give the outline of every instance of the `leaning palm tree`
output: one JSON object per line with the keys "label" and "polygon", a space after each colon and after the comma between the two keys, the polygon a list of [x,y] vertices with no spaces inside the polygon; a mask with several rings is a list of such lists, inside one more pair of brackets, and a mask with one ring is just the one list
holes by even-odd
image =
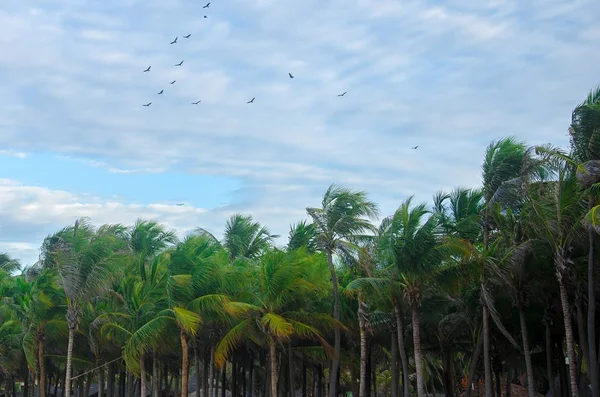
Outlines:
{"label": "leaning palm tree", "polygon": [[174,231],[166,230],[159,222],[138,219],[132,227],[127,229],[127,240],[130,246],[132,259],[132,263],[138,267],[138,271],[142,280],[146,282],[148,278],[147,273],[148,268],[152,268],[151,261],[168,247],[178,241]]}
{"label": "leaning palm tree", "polygon": [[322,296],[322,286],[325,281],[323,277],[324,264],[317,255],[310,255],[301,250],[286,252],[275,249],[263,255],[256,270],[255,281],[250,287],[249,294],[250,298],[248,303],[239,305],[245,309],[242,320],[229,330],[219,343],[215,353],[215,362],[221,367],[228,357],[242,341],[247,340],[268,348],[271,397],[277,397],[278,372],[277,355],[278,345],[289,341],[293,338],[316,340],[324,347],[330,349],[322,334],[335,326],[341,326],[328,314],[306,311],[306,303]]}
{"label": "leaning palm tree", "polygon": [[438,228],[438,219],[427,210],[425,204],[413,205],[411,196],[401,205],[391,218],[381,240],[380,249],[386,251],[391,255],[404,291],[405,298],[411,310],[413,332],[414,354],[418,397],[425,397],[423,366],[423,360],[420,331],[420,317],[419,308],[422,299],[435,282],[437,276],[442,268],[443,253]]}
{"label": "leaning palm tree", "polygon": [[119,276],[120,270],[119,261],[126,246],[125,241],[115,234],[103,232],[99,234],[87,220],[82,218],[77,220],[74,225],[64,228],[54,235],[48,237],[46,246],[51,248],[43,252],[45,257],[41,258],[41,263],[47,266],[56,266],[66,299],[67,307],[68,340],[65,381],[65,395],[69,396],[71,392],[71,380],[74,337],[79,325],[82,312],[83,305],[103,295],[112,285]]}
{"label": "leaning palm tree", "polygon": [[[367,232],[375,232],[376,228],[371,224],[370,219],[377,217],[379,212],[377,205],[369,200],[365,192],[351,190],[332,184],[325,193],[320,208],[308,207],[306,210],[317,231],[317,245],[321,251],[326,252],[331,279],[334,302],[333,316],[336,321],[340,321],[340,302],[339,289],[336,272],[333,261],[333,255],[338,251],[347,249],[352,245],[348,242]],[[328,397],[337,397],[337,383],[340,359],[341,345],[341,338],[340,331],[337,327],[334,331],[335,336],[334,345],[334,353],[330,373]]]}

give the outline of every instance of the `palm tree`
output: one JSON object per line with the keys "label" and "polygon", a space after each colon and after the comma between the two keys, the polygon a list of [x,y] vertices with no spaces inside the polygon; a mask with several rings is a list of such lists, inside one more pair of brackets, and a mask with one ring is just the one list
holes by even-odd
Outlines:
{"label": "palm tree", "polygon": [[171,245],[177,243],[177,238],[174,231],[167,231],[159,222],[138,219],[132,227],[127,230],[127,239],[130,246],[132,258],[132,263],[138,266],[140,276],[143,281],[147,281],[147,267],[152,266],[148,262],[153,260],[157,255],[166,249]]}
{"label": "palm tree", "polygon": [[31,283],[27,283],[23,277],[16,280],[19,293],[14,295],[18,317],[21,318],[24,331],[23,342],[25,357],[29,366],[37,369],[39,392],[39,397],[45,397],[46,393],[45,342],[67,334],[67,325],[60,306],[64,299],[63,291],[57,286],[56,269],[42,269]]}
{"label": "palm tree", "polygon": [[15,259],[10,257],[7,253],[0,253],[0,269],[6,272],[11,273],[12,273],[21,269],[21,266],[18,260]]}
{"label": "palm tree", "polygon": [[[547,160],[552,162],[555,179],[549,182],[541,181],[536,183],[532,182],[527,184],[527,192],[531,209],[534,214],[532,228],[536,233],[536,238],[543,242],[552,252],[554,256],[554,262],[559,288],[565,331],[565,335],[569,365],[569,378],[572,396],[577,397],[578,391],[575,346],[567,287],[567,279],[570,275],[573,260],[571,254],[574,245],[583,238],[584,229],[582,223],[585,212],[585,208],[583,191],[575,176],[575,167],[569,162],[555,156],[550,156],[554,159]],[[549,153],[560,153],[560,150],[543,147],[536,150],[545,156]]]}
{"label": "palm tree", "polygon": [[339,325],[330,315],[308,311],[306,306],[307,302],[322,295],[322,286],[325,281],[320,270],[325,270],[317,255],[309,255],[301,250],[286,252],[275,249],[264,254],[261,258],[256,271],[256,278],[250,287],[250,298],[248,303],[239,306],[245,309],[242,320],[229,330],[218,344],[215,354],[216,364],[221,366],[236,347],[245,339],[268,348],[271,397],[278,397],[277,384],[278,378],[277,359],[277,346],[282,343],[288,343],[292,337],[319,341],[323,347],[330,348],[321,333]]}
{"label": "palm tree", "polygon": [[[526,146],[512,138],[506,138],[491,143],[486,149],[482,166],[483,192],[485,206],[482,219],[483,229],[483,241],[485,250],[489,247],[492,227],[490,214],[494,205],[502,199],[505,203],[511,199],[501,195],[508,193],[509,189],[502,189],[503,185],[521,176],[523,162],[526,155]],[[493,397],[493,385],[490,352],[489,311],[488,303],[483,299],[482,303],[483,341],[485,384],[485,397]],[[485,280],[481,282],[482,296],[486,296],[486,290]]]}
{"label": "palm tree", "polygon": [[[336,272],[333,261],[333,254],[340,250],[346,250],[351,246],[350,241],[358,237],[365,232],[374,232],[375,230],[369,219],[377,217],[379,212],[376,204],[368,200],[366,192],[350,190],[333,184],[325,192],[320,208],[308,207],[307,212],[317,231],[317,245],[321,251],[326,252],[331,279],[334,302],[333,316],[336,321],[340,321],[340,302],[339,289]],[[329,397],[337,397],[337,381],[339,368],[341,347],[341,338],[340,331],[337,327],[334,331],[335,336],[333,357],[331,366],[328,393]]]}
{"label": "palm tree", "polygon": [[239,214],[234,214],[227,222],[225,226],[225,235],[223,244],[229,251],[231,260],[236,258],[243,257],[250,259],[256,259],[265,251],[269,248],[274,238],[279,236],[273,235],[265,226],[261,226],[260,223],[254,221],[251,216],[247,216]]}
{"label": "palm tree", "polygon": [[46,239],[45,246],[50,248],[41,259],[42,264],[56,266],[66,298],[67,304],[68,343],[65,382],[65,396],[70,396],[71,390],[71,378],[74,336],[79,324],[82,309],[84,304],[91,301],[104,294],[119,276],[120,267],[117,260],[125,247],[125,241],[115,234],[106,232],[106,228],[102,228],[97,231],[90,225],[86,219],[78,219],[73,226],[67,227]]}
{"label": "palm tree", "polygon": [[[600,86],[591,91],[585,101],[576,107],[573,112],[570,130],[572,154],[575,161],[584,165],[580,173],[580,178],[588,192],[588,207],[591,211],[597,204],[597,193],[592,186],[600,181],[600,138]],[[588,365],[593,396],[600,397],[600,370],[596,342],[596,313],[595,276],[594,269],[596,265],[595,254],[595,247],[597,243],[597,231],[592,228],[588,228],[588,265],[587,269],[588,291],[587,333],[588,355]]]}
{"label": "palm tree", "polygon": [[314,224],[309,224],[304,220],[291,226],[288,239],[287,249],[291,251],[304,247],[308,252],[313,253],[317,251],[317,245],[316,241],[317,237],[317,231]]}
{"label": "palm tree", "polygon": [[[425,397],[423,373],[423,360],[420,331],[419,307],[424,296],[435,282],[442,265],[443,253],[438,232],[438,218],[428,211],[425,204],[413,205],[411,196],[402,204],[390,219],[380,248],[388,252],[393,258],[404,291],[404,295],[411,309],[413,333],[414,353],[418,397]],[[425,219],[429,214],[429,218]]]}

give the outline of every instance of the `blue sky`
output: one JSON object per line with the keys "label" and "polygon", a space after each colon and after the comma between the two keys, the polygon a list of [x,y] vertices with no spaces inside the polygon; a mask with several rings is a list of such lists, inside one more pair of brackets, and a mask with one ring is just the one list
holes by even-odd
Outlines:
{"label": "blue sky", "polygon": [[[155,218],[183,234],[199,225],[221,235],[225,220],[235,212],[247,213],[284,236],[290,224],[304,218],[306,206],[318,205],[321,194],[333,182],[368,191],[388,215],[410,194],[426,202],[439,190],[478,185],[483,151],[492,140],[513,135],[531,144],[551,143],[566,146],[570,112],[600,80],[597,70],[600,4],[594,0],[557,1],[377,0],[214,0],[206,11],[197,0],[105,0],[97,3],[80,0],[34,0],[1,3],[0,15],[0,249],[32,263],[44,236],[84,215],[96,223],[114,222],[131,223],[138,217]],[[152,64],[150,73],[141,72]],[[178,44],[169,44],[177,35]]]}

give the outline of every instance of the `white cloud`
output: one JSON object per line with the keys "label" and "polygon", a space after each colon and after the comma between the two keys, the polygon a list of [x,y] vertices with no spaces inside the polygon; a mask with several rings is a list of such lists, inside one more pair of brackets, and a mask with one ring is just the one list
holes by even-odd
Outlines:
{"label": "white cloud", "polygon": [[[213,1],[207,11],[198,2],[150,0],[108,0],[92,4],[81,0],[35,0],[7,3],[0,12],[0,71],[6,84],[0,86],[0,155],[24,156],[37,151],[54,152],[115,173],[182,172],[207,173],[240,178],[245,184],[226,208],[204,211],[158,203],[146,206],[3,182],[2,218],[21,231],[18,239],[10,237],[8,226],[0,233],[0,240],[25,244],[85,213],[96,222],[128,222],[140,216],[155,217],[183,230],[200,225],[218,229],[231,211],[249,211],[280,233],[304,214],[304,206],[316,204],[325,187],[333,181],[372,192],[388,212],[410,193],[424,200],[440,188],[478,184],[482,151],[492,139],[514,134],[532,143],[567,143],[566,132],[571,110],[599,80],[596,66],[600,61],[596,20],[600,5],[594,0],[519,2],[515,0],[464,1],[392,0],[264,1]],[[184,59],[181,69],[172,65]],[[167,44],[178,35],[177,45]],[[245,102],[256,95],[254,105]],[[152,100],[149,109],[140,105]],[[141,72],[151,64],[151,73]],[[202,99],[200,106],[189,104]]]}

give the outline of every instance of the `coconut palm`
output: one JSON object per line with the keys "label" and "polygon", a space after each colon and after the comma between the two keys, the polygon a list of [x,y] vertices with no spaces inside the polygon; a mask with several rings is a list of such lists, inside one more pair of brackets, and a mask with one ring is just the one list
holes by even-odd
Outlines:
{"label": "coconut palm", "polygon": [[408,197],[389,220],[387,228],[383,233],[381,249],[388,252],[392,257],[404,292],[404,296],[411,310],[412,321],[415,365],[418,397],[425,397],[425,392],[423,380],[423,358],[421,346],[419,308],[422,298],[434,284],[442,267],[443,252],[440,237],[438,232],[439,220],[427,210],[425,204],[412,205],[412,197]]}
{"label": "coconut palm", "polygon": [[[575,161],[583,165],[578,175],[580,180],[588,191],[588,207],[591,212],[598,203],[598,192],[597,185],[600,181],[600,86],[591,91],[585,101],[576,107],[573,112],[570,130],[572,154]],[[595,248],[597,244],[597,230],[588,227],[588,263],[587,272],[588,288],[587,337],[588,351],[587,358],[593,396],[600,397],[600,365],[598,361],[596,338],[596,321],[595,271],[596,262],[595,257]]]}
{"label": "coconut palm", "polygon": [[241,257],[252,259],[256,259],[265,251],[269,248],[274,238],[279,236],[273,235],[267,228],[254,221],[251,216],[236,214],[227,220],[225,227],[225,234],[223,244],[229,251],[231,260]]}
{"label": "coconut palm", "polygon": [[[145,281],[148,279],[147,272],[147,268],[152,266],[149,262],[171,245],[177,243],[177,238],[174,231],[167,231],[160,223],[153,221],[138,219],[132,227],[127,230],[127,239],[130,246],[132,258],[132,264],[137,265],[139,274],[142,280]],[[156,269],[156,267],[151,268]]]}
{"label": "coconut palm", "polygon": [[67,326],[61,305],[64,301],[64,295],[57,282],[55,269],[42,269],[31,283],[19,277],[16,281],[18,292],[14,296],[17,312],[17,316],[21,319],[24,332],[23,339],[23,348],[28,365],[32,368],[37,368],[39,392],[39,397],[45,397],[46,393],[45,347],[47,341],[67,334]]}
{"label": "coconut palm", "polygon": [[[491,221],[491,211],[497,202],[509,203],[511,198],[506,197],[511,190],[502,188],[507,182],[512,181],[521,176],[525,156],[527,151],[525,145],[513,138],[506,138],[491,143],[486,149],[482,169],[482,187],[485,205],[482,218],[484,248],[488,249],[493,228]],[[483,326],[482,330],[483,336],[483,347],[486,397],[493,397],[493,384],[490,351],[489,314],[490,309],[485,299],[482,302]],[[482,296],[486,296],[486,280],[482,279],[481,287]]]}
{"label": "coconut palm", "polygon": [[96,231],[86,219],[78,219],[73,226],[66,227],[46,239],[44,246],[48,248],[41,259],[41,263],[47,266],[56,266],[57,271],[65,294],[67,306],[68,342],[65,381],[65,395],[70,396],[74,336],[79,324],[83,304],[103,295],[119,277],[120,271],[119,261],[123,256],[123,252],[126,248],[125,241],[116,234],[108,232],[108,228],[101,228]]}
{"label": "coconut palm", "polygon": [[[582,241],[584,235],[583,220],[585,213],[584,193],[575,176],[575,167],[568,161],[553,156],[552,162],[554,174],[554,179],[548,182],[542,181],[536,183],[531,181],[527,185],[527,192],[531,209],[534,215],[531,227],[535,230],[537,239],[544,243],[552,252],[558,283],[565,330],[565,335],[569,364],[569,378],[572,396],[578,397],[577,374],[576,364],[575,346],[567,287],[571,274],[573,261],[572,252],[574,245]],[[559,149],[539,148],[538,153],[545,155],[549,153],[560,153]]]}
{"label": "coconut palm", "polygon": [[278,397],[277,384],[278,379],[277,358],[277,346],[288,342],[293,338],[316,340],[324,347],[329,348],[322,332],[339,326],[330,315],[308,311],[306,305],[313,298],[322,296],[324,263],[318,255],[310,255],[301,250],[286,252],[275,249],[264,254],[261,258],[256,271],[255,280],[250,286],[250,298],[248,303],[241,305],[245,310],[242,320],[229,330],[218,344],[215,354],[216,365],[222,366],[234,349],[244,340],[249,340],[260,346],[266,346],[268,350],[270,377],[270,385],[271,397]]}
{"label": "coconut palm", "polygon": [[[340,321],[340,298],[336,271],[333,261],[333,255],[340,250],[346,250],[351,246],[350,241],[367,232],[375,232],[375,227],[371,224],[370,219],[377,217],[379,212],[377,205],[369,200],[365,192],[351,190],[332,184],[325,193],[320,208],[310,207],[306,209],[317,231],[317,245],[322,252],[326,252],[331,279],[334,302],[333,316],[336,321]],[[331,366],[328,393],[329,397],[337,397],[337,383],[340,359],[341,343],[340,329],[335,328],[334,333],[334,351]]]}
{"label": "coconut palm", "polygon": [[316,240],[317,236],[317,231],[314,224],[309,224],[304,220],[296,224],[291,225],[289,234],[288,239],[287,249],[291,251],[304,247],[310,253],[316,252],[317,248]]}

